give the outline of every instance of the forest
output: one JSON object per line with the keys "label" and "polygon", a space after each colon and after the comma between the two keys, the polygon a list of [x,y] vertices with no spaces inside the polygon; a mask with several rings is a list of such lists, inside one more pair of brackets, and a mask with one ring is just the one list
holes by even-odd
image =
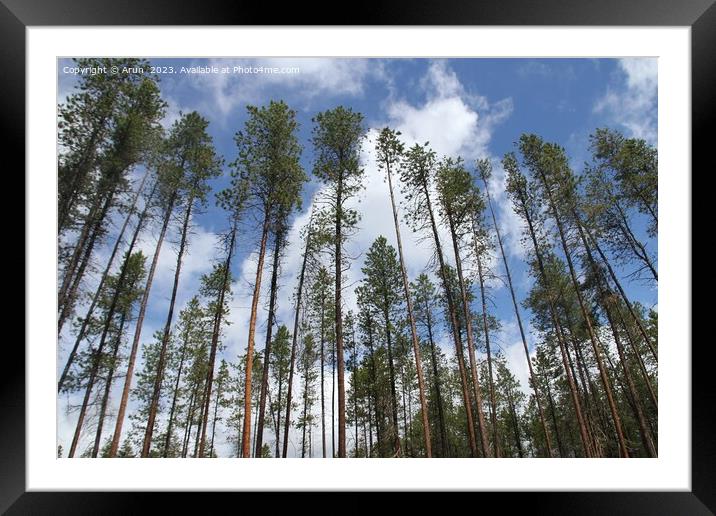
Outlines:
{"label": "forest", "polygon": [[[407,144],[398,130],[384,126],[369,140],[365,117],[346,104],[313,114],[310,143],[301,143],[296,112],[281,99],[246,107],[246,121],[234,133],[235,153],[220,156],[208,131],[209,121],[197,111],[182,114],[165,128],[166,107],[160,84],[143,59],[76,59],[77,67],[126,67],[143,73],[81,75],[76,89],[58,107],[57,220],[58,242],[58,399],[74,422],[71,443],[58,443],[57,457],[284,457],[497,457],[658,457],[658,312],[632,298],[632,284],[657,288],[657,152],[654,146],[608,127],[593,129],[583,169],[576,172],[563,146],[532,133],[516,134],[514,150],[496,159],[485,157],[470,163],[459,156],[439,156],[428,142]],[[210,206],[220,211],[224,220],[211,268],[186,304],[179,303],[188,243],[196,215]],[[348,245],[362,229],[360,197],[365,187],[363,150],[369,145],[390,192],[383,201],[393,212],[376,241],[356,255]],[[528,294],[520,296],[491,187],[497,167],[504,171],[504,190],[520,223],[529,279]],[[227,337],[237,330],[230,320],[232,289],[240,275],[237,247],[248,248],[252,258],[249,317],[240,323],[249,334],[238,355],[227,354]],[[517,323],[529,384],[523,386],[495,339],[501,328],[491,292],[499,287],[510,293],[506,307]],[[282,271],[292,225],[308,202],[311,212],[300,234],[300,270],[287,289]],[[153,295],[152,287],[165,255],[171,255],[173,281],[169,298]],[[409,238],[430,252],[422,272],[411,276],[404,247]],[[162,313],[162,327],[147,335],[147,311]],[[142,237],[155,238],[150,255],[139,249]],[[347,281],[347,270],[360,270],[360,282]],[[291,317],[280,318],[277,305],[290,306]],[[320,185],[310,200],[305,197],[308,183]],[[225,188],[214,188],[219,177],[228,177]]]}

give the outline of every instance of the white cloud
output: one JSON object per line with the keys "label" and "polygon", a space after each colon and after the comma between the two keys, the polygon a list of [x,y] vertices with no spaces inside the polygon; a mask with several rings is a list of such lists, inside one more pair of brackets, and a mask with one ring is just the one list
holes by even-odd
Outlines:
{"label": "white cloud", "polygon": [[594,112],[606,114],[615,123],[622,126],[627,131],[629,136],[644,139],[653,144],[657,138],[657,107],[658,63],[657,58],[621,58],[618,63],[618,70],[614,82],[608,87],[606,93],[595,103]]}
{"label": "white cloud", "polygon": [[368,79],[380,79],[384,77],[382,62],[378,60],[354,59],[299,58],[255,58],[230,60],[224,59],[215,59],[200,63],[204,66],[232,67],[237,66],[244,68],[257,67],[286,69],[296,67],[300,70],[296,73],[223,73],[201,74],[192,76],[194,87],[199,90],[209,90],[208,101],[201,106],[202,111],[211,113],[222,121],[240,105],[265,101],[266,89],[274,85],[280,86],[285,93],[294,96],[292,103],[308,102],[312,99],[344,95],[354,97],[362,95]]}

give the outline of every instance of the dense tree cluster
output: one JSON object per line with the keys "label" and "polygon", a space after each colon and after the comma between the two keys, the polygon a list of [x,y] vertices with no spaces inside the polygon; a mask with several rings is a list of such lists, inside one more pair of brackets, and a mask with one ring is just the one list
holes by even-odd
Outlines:
{"label": "dense tree cluster", "polygon": [[[76,92],[59,107],[58,210],[58,334],[67,357],[58,380],[58,393],[81,403],[67,405],[76,422],[68,457],[217,457],[228,442],[234,457],[288,457],[326,457],[653,457],[657,456],[657,313],[629,298],[630,283],[657,285],[657,264],[651,249],[657,236],[657,156],[654,147],[608,129],[597,129],[591,137],[591,161],[577,174],[563,148],[532,134],[521,135],[512,154],[468,163],[458,156],[438,156],[427,143],[407,146],[397,131],[384,127],[370,143],[362,114],[342,106],[315,115],[310,142],[312,174],[302,168],[297,115],[283,100],[247,108],[247,120],[235,136],[236,156],[228,164],[216,153],[206,119],[196,112],[184,114],[166,130],[161,125],[165,109],[156,75],[136,73],[83,76]],[[388,186],[395,248],[385,233],[355,257],[347,246],[360,229],[359,197],[365,180],[361,151],[374,144],[377,165]],[[182,307],[182,271],[195,218],[212,201],[226,216],[215,261]],[[253,243],[252,289],[244,354],[232,357],[225,353],[238,241]],[[523,297],[517,291],[496,203],[493,170],[504,169],[507,201],[520,223],[530,285]],[[507,309],[516,322],[529,385],[521,385],[501,346],[493,290],[504,287],[509,293]],[[311,175],[319,187],[300,237],[300,266],[293,293],[281,288],[281,277],[289,236]],[[169,299],[152,297],[152,286],[166,240],[177,243]],[[411,278],[403,243],[405,237],[421,239],[433,257]],[[84,59],[79,66],[142,66],[138,59]],[[142,335],[150,302],[152,311],[162,313],[162,326],[150,336]],[[140,238],[153,227],[157,243],[150,257],[139,250]],[[255,343],[262,306],[267,312],[264,345]],[[228,168],[229,186],[217,192],[211,185]],[[350,267],[359,267],[362,279],[355,285],[345,282]],[[280,320],[278,306],[290,306],[291,318]]]}

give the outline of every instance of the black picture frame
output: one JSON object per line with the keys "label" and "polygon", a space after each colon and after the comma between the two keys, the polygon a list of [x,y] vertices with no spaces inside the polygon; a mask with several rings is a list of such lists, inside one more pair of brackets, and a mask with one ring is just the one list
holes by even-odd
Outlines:
{"label": "black picture frame", "polygon": [[[716,5],[713,0],[570,0],[521,1],[517,0],[414,2],[366,2],[352,13],[329,20],[325,16],[331,9],[315,15],[304,3],[284,4],[279,9],[267,3],[212,0],[193,2],[130,0],[0,0],[0,69],[4,73],[0,85],[0,115],[4,136],[1,146],[20,158],[15,170],[24,170],[24,153],[16,150],[24,148],[26,95],[25,90],[25,31],[28,26],[95,25],[270,25],[304,23],[315,25],[320,23],[341,25],[347,20],[359,25],[525,25],[690,26],[692,39],[692,169],[713,170],[712,143],[709,132],[716,110]],[[713,514],[716,510],[716,445],[711,425],[716,411],[716,391],[713,387],[710,355],[714,344],[709,340],[691,339],[692,356],[692,492],[586,492],[509,494],[512,500],[527,497],[531,512],[582,514]],[[147,498],[160,496],[164,512],[171,512],[173,508],[188,508],[185,494],[25,492],[25,356],[22,347],[8,345],[4,347],[0,381],[0,510],[12,514],[86,514],[132,513],[148,502]],[[16,268],[19,257],[26,258],[23,251],[15,255]],[[500,496],[486,493],[479,496]]]}

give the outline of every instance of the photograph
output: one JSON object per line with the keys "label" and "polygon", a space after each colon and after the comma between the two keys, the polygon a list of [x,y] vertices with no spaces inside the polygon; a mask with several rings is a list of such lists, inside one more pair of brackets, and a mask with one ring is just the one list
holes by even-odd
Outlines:
{"label": "photograph", "polygon": [[45,170],[44,182],[56,182],[56,333],[45,340],[46,354],[56,353],[56,458],[514,458],[659,458],[658,232],[659,57],[184,57],[56,57],[56,171]]}

